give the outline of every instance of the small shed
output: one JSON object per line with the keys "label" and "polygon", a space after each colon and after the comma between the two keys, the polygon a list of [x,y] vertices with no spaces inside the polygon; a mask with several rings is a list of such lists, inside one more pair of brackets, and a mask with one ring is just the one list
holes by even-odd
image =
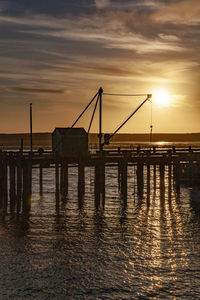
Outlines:
{"label": "small shed", "polygon": [[70,127],[66,128],[55,128],[55,129],[52,134],[52,149],[54,153],[57,152],[58,154],[73,155],[78,155],[76,156],[84,155],[88,153],[88,135],[84,128],[73,128]]}

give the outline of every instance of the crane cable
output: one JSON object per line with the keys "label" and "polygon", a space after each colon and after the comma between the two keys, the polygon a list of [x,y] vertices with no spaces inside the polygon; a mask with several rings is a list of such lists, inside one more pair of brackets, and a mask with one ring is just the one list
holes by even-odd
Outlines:
{"label": "crane cable", "polygon": [[130,97],[139,96],[145,96],[148,94],[124,94],[110,93],[105,93],[104,91],[103,95],[110,96],[122,96],[122,97],[126,96]]}

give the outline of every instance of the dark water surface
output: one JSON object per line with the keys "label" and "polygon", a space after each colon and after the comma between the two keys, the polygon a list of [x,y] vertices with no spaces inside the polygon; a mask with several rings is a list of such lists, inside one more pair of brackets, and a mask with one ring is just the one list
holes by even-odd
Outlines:
{"label": "dark water surface", "polygon": [[[106,170],[106,198],[105,207],[95,208],[94,195],[93,169],[86,168],[86,192],[83,206],[78,204],[77,187],[77,168],[71,168],[69,172],[69,195],[67,200],[61,203],[59,212],[55,207],[54,180],[54,170],[44,170],[44,196],[39,198],[38,171],[34,169],[32,205],[31,213],[29,217],[7,215],[5,219],[0,221],[0,299],[165,299],[200,299],[200,204],[200,194],[198,190],[181,187],[180,198],[173,192],[169,195],[167,186],[165,190],[165,197],[160,198],[159,179],[157,177],[156,188],[151,181],[150,206],[147,205],[147,196],[145,191],[143,200],[138,199],[134,167],[129,167],[127,207],[121,200],[117,185],[117,168],[113,167]],[[166,173],[166,183],[168,182]]]}

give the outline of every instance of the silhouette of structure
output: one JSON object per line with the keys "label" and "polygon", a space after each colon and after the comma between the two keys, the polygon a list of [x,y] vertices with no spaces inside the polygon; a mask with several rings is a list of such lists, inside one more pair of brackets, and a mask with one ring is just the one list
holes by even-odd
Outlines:
{"label": "silhouette of structure", "polygon": [[68,127],[70,128],[55,128],[55,129],[52,134],[52,148],[53,152],[58,154],[61,155],[65,154],[66,155],[78,155],[76,156],[86,155],[88,152],[88,135],[84,129],[85,128],[72,128]]}
{"label": "silhouette of structure", "polygon": [[191,186],[196,185],[200,185],[200,149],[194,149],[190,147],[186,149],[178,149],[174,148],[166,150],[147,149],[142,149],[138,148],[133,150],[99,151],[95,154],[89,153],[79,156],[71,154],[60,154],[49,152],[0,152],[0,209],[2,213],[6,213],[9,207],[10,212],[29,212],[31,208],[32,178],[32,168],[38,168],[39,174],[40,193],[42,196],[43,190],[43,168],[55,168],[55,185],[56,205],[58,208],[60,199],[65,199],[68,193],[68,168],[76,166],[78,169],[78,193],[80,204],[82,203],[85,190],[85,167],[94,167],[94,186],[95,204],[97,207],[105,204],[106,176],[106,170],[111,166],[118,166],[118,186],[125,204],[127,200],[128,167],[133,166],[136,171],[135,176],[137,183],[137,191],[139,198],[143,198],[145,188],[149,194],[150,192],[151,183],[156,181],[157,174],[160,179],[160,191],[164,199],[165,187],[167,187],[170,193],[172,187],[178,196],[180,192],[180,185],[183,183]]}
{"label": "silhouette of structure", "polygon": [[[68,169],[72,166],[78,167],[78,195],[80,207],[82,205],[85,188],[85,167],[94,167],[94,183],[95,205],[97,207],[105,205],[106,173],[106,169],[112,166],[118,166],[118,184],[125,206],[127,201],[127,193],[128,167],[133,166],[136,171],[134,175],[137,181],[137,192],[140,199],[142,199],[144,194],[144,188],[146,182],[147,200],[149,204],[150,189],[152,180],[151,176],[153,172],[154,189],[156,186],[156,173],[159,172],[160,184],[160,191],[161,199],[164,199],[166,184],[170,194],[173,187],[178,197],[180,190],[180,184],[200,185],[200,149],[194,149],[191,147],[183,149],[177,149],[175,148],[158,150],[154,147],[149,149],[142,149],[138,147],[132,150],[126,150],[122,151],[119,146],[118,151],[104,151],[103,147],[120,129],[151,97],[151,95],[142,95],[147,97],[138,107],[117,129],[112,135],[105,134],[103,143],[102,122],[102,98],[103,90],[101,87],[98,92],[92,99],[74,123],[71,128],[56,128],[52,135],[52,143],[53,151],[49,152],[37,151],[23,152],[23,148],[18,152],[0,152],[0,209],[5,215],[10,205],[10,212],[29,212],[31,208],[32,178],[32,168],[38,168],[39,172],[40,195],[43,195],[43,168],[55,168],[55,184],[56,206],[59,208],[60,198],[65,199],[68,193]],[[99,151],[92,153],[88,152],[88,134],[90,130],[98,103],[99,103]],[[96,98],[96,102],[87,133],[83,128],[73,128],[84,113]]]}

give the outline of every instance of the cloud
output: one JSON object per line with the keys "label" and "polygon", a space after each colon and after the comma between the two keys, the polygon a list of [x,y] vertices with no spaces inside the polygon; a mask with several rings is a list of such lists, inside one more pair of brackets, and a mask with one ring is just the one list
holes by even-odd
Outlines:
{"label": "cloud", "polygon": [[176,41],[174,42],[179,41],[180,41],[180,38],[175,35],[169,35],[161,33],[157,35],[159,36],[159,38],[166,41],[172,42]]}
{"label": "cloud", "polygon": [[98,9],[103,9],[101,8],[109,7],[111,3],[110,2],[109,0],[95,0],[95,4]]}
{"label": "cloud", "polygon": [[34,93],[41,94],[41,93],[48,94],[63,94],[65,91],[61,89],[48,89],[36,88],[32,88],[16,87],[11,87],[10,90],[18,92],[27,93],[32,93],[30,94]]}
{"label": "cloud", "polygon": [[183,24],[196,25],[200,23],[200,1],[198,0],[184,0],[178,2],[167,5],[165,8],[159,10],[152,15],[152,17],[155,21],[162,22],[170,22],[176,24]]}
{"label": "cloud", "polygon": [[[146,37],[140,33],[135,32],[134,27],[131,31],[131,27],[130,23],[134,23],[135,19],[135,14],[121,12],[116,14],[107,14],[99,16],[95,14],[89,18],[85,17],[61,19],[45,16],[25,16],[20,18],[10,17],[0,17],[0,22],[5,23],[27,26],[23,29],[19,29],[19,33],[34,36],[39,36],[55,38],[87,43],[88,42],[99,44],[101,47],[113,49],[123,49],[129,51],[134,51],[140,54],[153,52],[170,51],[174,51],[179,52],[184,51],[183,47],[179,44],[179,38],[174,35],[167,35],[163,33],[157,36],[152,36]],[[126,23],[129,18],[129,27]]]}

